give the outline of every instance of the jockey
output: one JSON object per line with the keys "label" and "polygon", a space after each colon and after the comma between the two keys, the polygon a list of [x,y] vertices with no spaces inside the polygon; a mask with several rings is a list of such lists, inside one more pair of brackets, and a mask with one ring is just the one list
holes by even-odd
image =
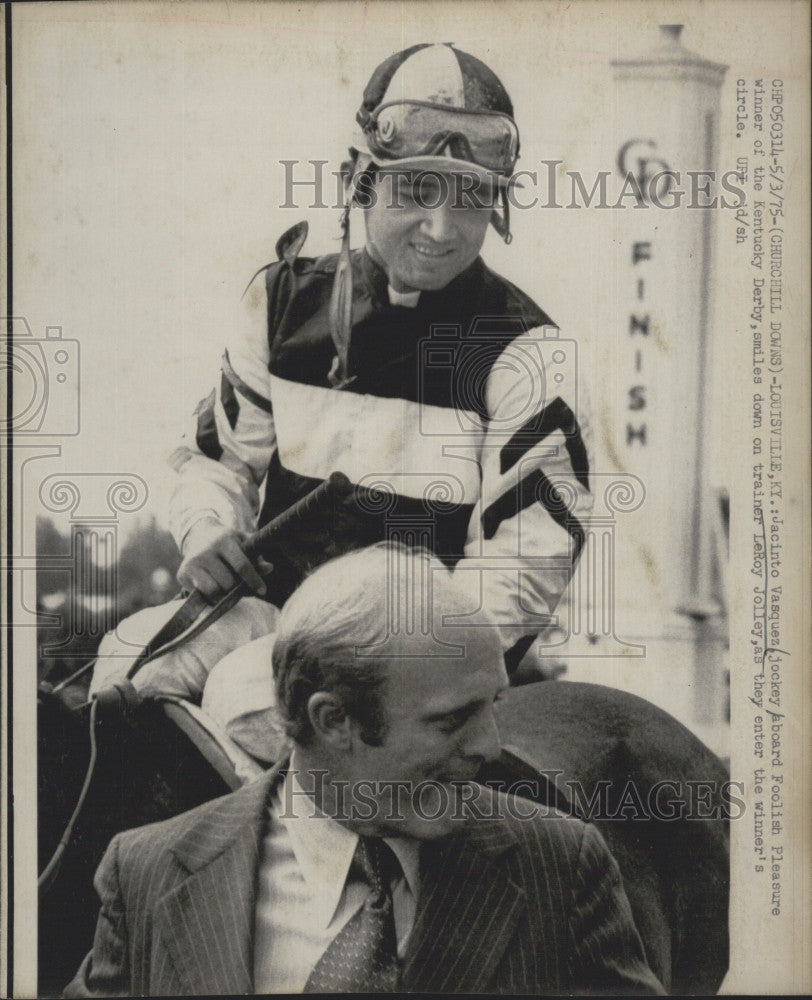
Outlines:
{"label": "jockey", "polygon": [[[202,635],[145,667],[135,680],[141,690],[177,694],[198,701],[256,756],[272,759],[276,751],[263,744],[272,697],[269,650],[278,609],[309,570],[335,555],[385,539],[428,547],[462,578],[472,593],[472,615],[482,606],[496,623],[508,671],[514,670],[538,634],[550,623],[584,541],[584,520],[590,512],[588,427],[576,393],[574,357],[552,321],[528,295],[489,269],[479,256],[489,225],[510,243],[509,203],[520,140],[511,102],[499,79],[483,62],[449,44],[420,44],[393,55],[376,68],[363,94],[345,179],[342,249],[335,255],[303,257],[307,224],[296,225],[278,240],[277,261],[259,270],[245,291],[243,320],[227,344],[217,385],[198,407],[188,434],[170,458],[177,478],[171,505],[171,529],[183,555],[178,581],[211,597],[242,579],[255,591]],[[268,554],[274,570],[264,579],[242,551],[246,536],[295,502],[336,470],[344,473],[356,487],[319,530],[294,534]],[[114,642],[107,636],[94,680],[95,689],[116,675]],[[362,215],[366,238],[363,249],[350,249],[350,215]],[[159,610],[142,611],[142,642],[157,630]]]}

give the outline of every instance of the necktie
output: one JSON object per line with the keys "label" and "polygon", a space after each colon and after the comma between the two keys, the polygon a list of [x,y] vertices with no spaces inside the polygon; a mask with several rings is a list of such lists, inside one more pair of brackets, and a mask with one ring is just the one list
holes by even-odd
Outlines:
{"label": "necktie", "polygon": [[317,962],[306,983],[305,992],[335,993],[340,992],[390,992],[397,989],[399,971],[391,889],[391,882],[400,872],[398,861],[389,847],[379,838],[360,837],[350,869],[369,884],[370,892],[363,906],[340,931]]}

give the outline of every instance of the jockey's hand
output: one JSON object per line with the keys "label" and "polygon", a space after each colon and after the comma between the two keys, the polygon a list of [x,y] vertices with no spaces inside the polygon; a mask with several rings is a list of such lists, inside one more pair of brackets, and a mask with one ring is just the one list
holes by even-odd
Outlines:
{"label": "jockey's hand", "polygon": [[[198,522],[190,529],[183,546],[183,559],[177,574],[178,582],[188,590],[195,588],[208,598],[214,598],[230,589],[242,579],[254,592],[264,596],[266,589],[264,582],[244,551],[245,534],[226,528],[216,520],[207,518]],[[266,562],[262,568],[270,568]]]}

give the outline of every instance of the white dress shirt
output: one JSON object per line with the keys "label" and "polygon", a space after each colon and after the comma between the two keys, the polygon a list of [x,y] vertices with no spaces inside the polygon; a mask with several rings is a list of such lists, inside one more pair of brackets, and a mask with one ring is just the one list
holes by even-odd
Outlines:
{"label": "white dress shirt", "polygon": [[[359,836],[340,824],[320,813],[311,797],[304,792],[295,774],[295,759],[269,806],[269,825],[262,844],[255,918],[254,949],[254,989],[256,993],[302,992],[313,967],[340,930],[362,906],[371,889],[367,883],[350,876],[350,867]],[[403,957],[414,922],[419,886],[419,842],[400,838],[384,838],[399,860],[403,874],[392,886],[393,906],[399,958]]]}

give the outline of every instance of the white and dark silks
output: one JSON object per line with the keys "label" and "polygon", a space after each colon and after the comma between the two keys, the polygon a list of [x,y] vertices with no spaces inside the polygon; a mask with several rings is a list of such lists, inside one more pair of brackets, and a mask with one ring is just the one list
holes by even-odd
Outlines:
{"label": "white and dark silks", "polygon": [[320,531],[288,540],[270,555],[275,568],[269,599],[280,604],[310,569],[337,554],[388,538],[429,547],[452,568],[480,571],[483,604],[498,623],[508,665],[518,662],[533,636],[543,629],[564,591],[584,540],[584,524],[592,505],[589,483],[589,431],[576,383],[575,341],[558,337],[558,328],[528,296],[477,260],[443,289],[408,297],[393,295],[385,274],[364,250],[352,251],[353,296],[347,382],[336,390],[328,379],[335,356],[328,309],[338,255],[314,259],[298,256],[307,229],[301,225],[287,232],[276,245],[280,260],[259,271],[245,292],[246,317],[224,354],[220,383],[197,408],[194,425],[171,459],[179,475],[171,510],[172,530],[179,544],[198,518],[215,515],[225,526],[248,532],[278,514],[337,469],[346,474],[357,488]]}

